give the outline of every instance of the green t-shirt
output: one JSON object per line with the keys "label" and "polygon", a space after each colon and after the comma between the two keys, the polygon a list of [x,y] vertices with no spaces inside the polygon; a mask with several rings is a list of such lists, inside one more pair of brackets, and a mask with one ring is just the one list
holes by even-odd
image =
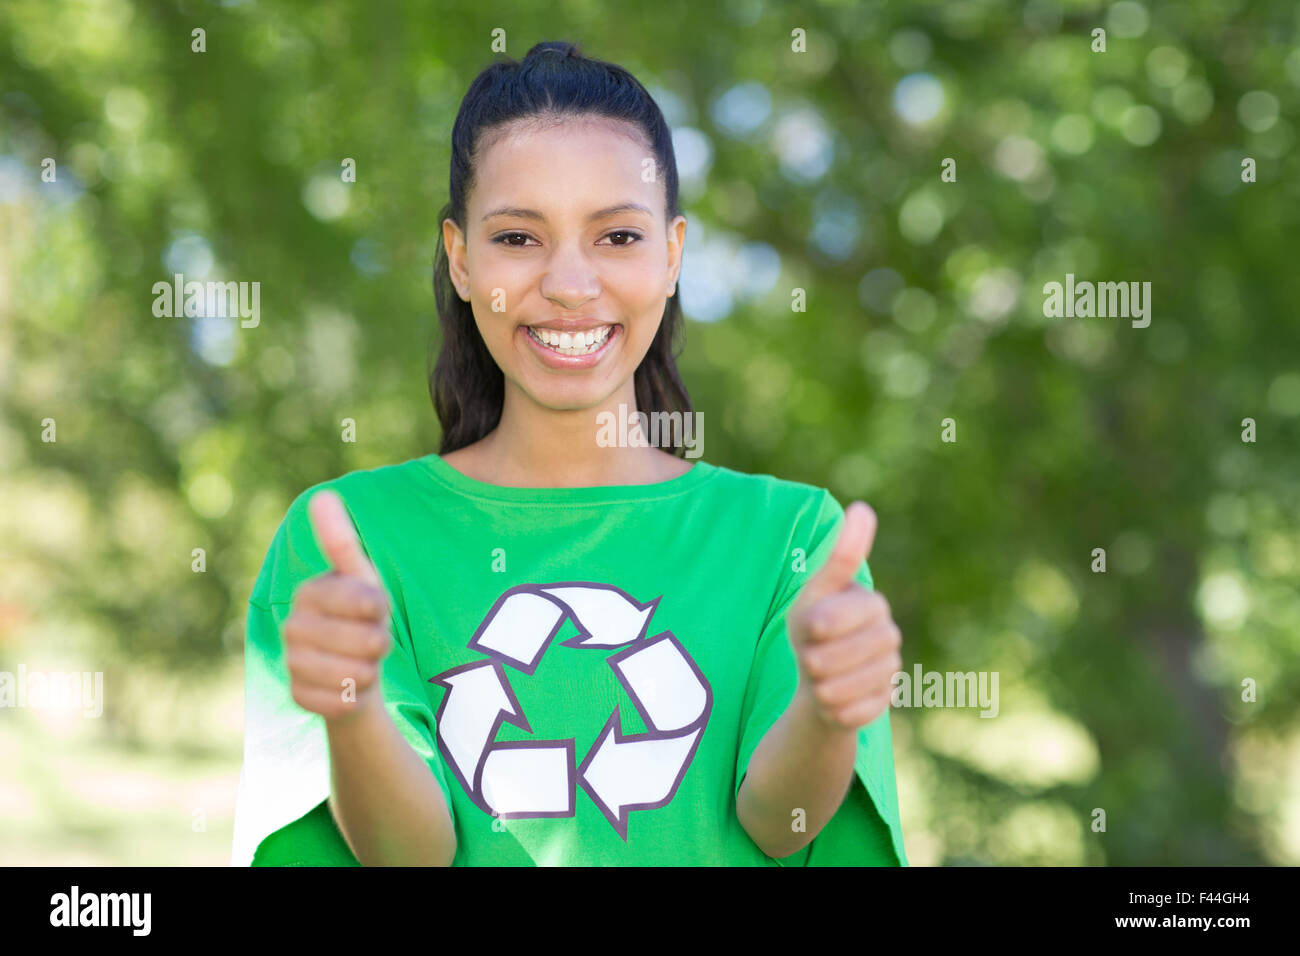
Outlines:
{"label": "green t-shirt", "polygon": [[[844,519],[842,506],[825,489],[698,462],[679,478],[647,485],[574,488],[511,488],[474,481],[432,454],[396,465],[346,474],[299,495],[279,527],[250,597],[246,637],[245,750],[235,817],[233,865],[358,865],[326,806],[330,785],[325,721],[291,699],[280,631],[299,583],[328,569],[310,527],[306,500],[322,487],[339,493],[392,600],[393,648],[380,667],[386,709],[442,787],[459,841],[453,865],[905,865],[888,710],[859,732],[855,781],[839,810],[808,847],[779,861],[767,857],[744,831],[736,815],[736,796],[752,752],[795,694],[797,670],[784,619],[801,586],[824,562]],[[873,587],[865,561],[857,579]]]}

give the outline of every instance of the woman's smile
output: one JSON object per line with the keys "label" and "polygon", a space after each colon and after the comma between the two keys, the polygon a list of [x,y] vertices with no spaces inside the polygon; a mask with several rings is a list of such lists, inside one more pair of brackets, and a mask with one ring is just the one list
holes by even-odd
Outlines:
{"label": "woman's smile", "polygon": [[612,345],[619,337],[622,326],[618,324],[594,325],[583,329],[567,330],[541,324],[534,326],[521,326],[520,330],[542,362],[549,367],[559,369],[585,369],[593,367],[612,351]]}

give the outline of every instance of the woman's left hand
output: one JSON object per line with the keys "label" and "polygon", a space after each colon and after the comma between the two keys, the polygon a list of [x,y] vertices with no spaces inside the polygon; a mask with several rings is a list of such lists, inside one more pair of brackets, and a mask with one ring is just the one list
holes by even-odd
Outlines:
{"label": "woman's left hand", "polygon": [[889,706],[893,675],[901,669],[901,632],[884,597],[858,583],[854,576],[871,551],[877,526],[876,513],[866,504],[855,500],[846,511],[844,526],[825,565],[805,583],[787,617],[787,629],[800,671],[799,690],[820,720],[833,730],[855,730],[875,720]]}

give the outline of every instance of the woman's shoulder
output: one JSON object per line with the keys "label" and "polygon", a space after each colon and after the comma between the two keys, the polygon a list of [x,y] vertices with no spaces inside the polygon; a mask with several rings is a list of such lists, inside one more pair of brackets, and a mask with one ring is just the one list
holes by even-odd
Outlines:
{"label": "woman's shoulder", "polygon": [[737,496],[751,504],[763,504],[802,511],[828,509],[833,511],[839,504],[832,493],[824,486],[760,472],[744,472],[715,464],[717,490],[731,496]]}
{"label": "woman's shoulder", "polygon": [[807,554],[822,546],[825,540],[833,537],[844,518],[844,507],[829,489],[820,485],[764,473],[749,473],[718,466],[716,479],[711,483],[717,506],[714,510],[729,514],[733,523],[744,526],[746,536],[754,540],[763,539],[779,540],[785,549],[800,548]]}
{"label": "woman's shoulder", "polygon": [[264,604],[287,599],[301,579],[325,569],[325,559],[317,544],[308,506],[312,496],[327,489],[338,494],[365,546],[368,540],[392,527],[403,527],[417,510],[429,511],[428,502],[420,496],[430,493],[430,483],[418,481],[425,459],[415,458],[403,462],[366,469],[357,469],[314,484],[299,492],[288,505],[272,537],[263,566],[253,590],[253,599]]}
{"label": "woman's shoulder", "polygon": [[417,491],[427,492],[430,483],[420,480],[428,474],[428,456],[421,456],[400,462],[363,469],[356,469],[309,486],[297,494],[288,508],[287,518],[306,518],[308,501],[320,491],[330,490],[338,494],[355,519],[357,512],[366,512],[379,505],[386,510],[398,509],[403,501],[412,500]]}

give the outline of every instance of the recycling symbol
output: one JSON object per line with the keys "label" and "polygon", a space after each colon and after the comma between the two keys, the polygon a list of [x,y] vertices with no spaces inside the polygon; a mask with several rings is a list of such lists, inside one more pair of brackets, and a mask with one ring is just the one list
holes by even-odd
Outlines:
{"label": "recycling symbol", "polygon": [[[661,598],[643,604],[613,585],[585,582],[526,584],[510,588],[496,601],[467,644],[487,658],[449,669],[429,681],[447,690],[436,713],[437,743],[443,758],[475,805],[499,818],[574,817],[577,787],[581,786],[625,842],[629,811],[655,809],[670,803],[696,752],[712,708],[712,690],[700,669],[670,630],[648,638],[650,620]],[[566,620],[572,620],[580,633],[561,644],[581,650],[622,648],[606,659],[648,729],[645,733],[623,734],[618,705],[579,764],[574,737],[554,740],[496,741],[502,722],[534,733],[506,676],[506,666],[531,677]]]}

